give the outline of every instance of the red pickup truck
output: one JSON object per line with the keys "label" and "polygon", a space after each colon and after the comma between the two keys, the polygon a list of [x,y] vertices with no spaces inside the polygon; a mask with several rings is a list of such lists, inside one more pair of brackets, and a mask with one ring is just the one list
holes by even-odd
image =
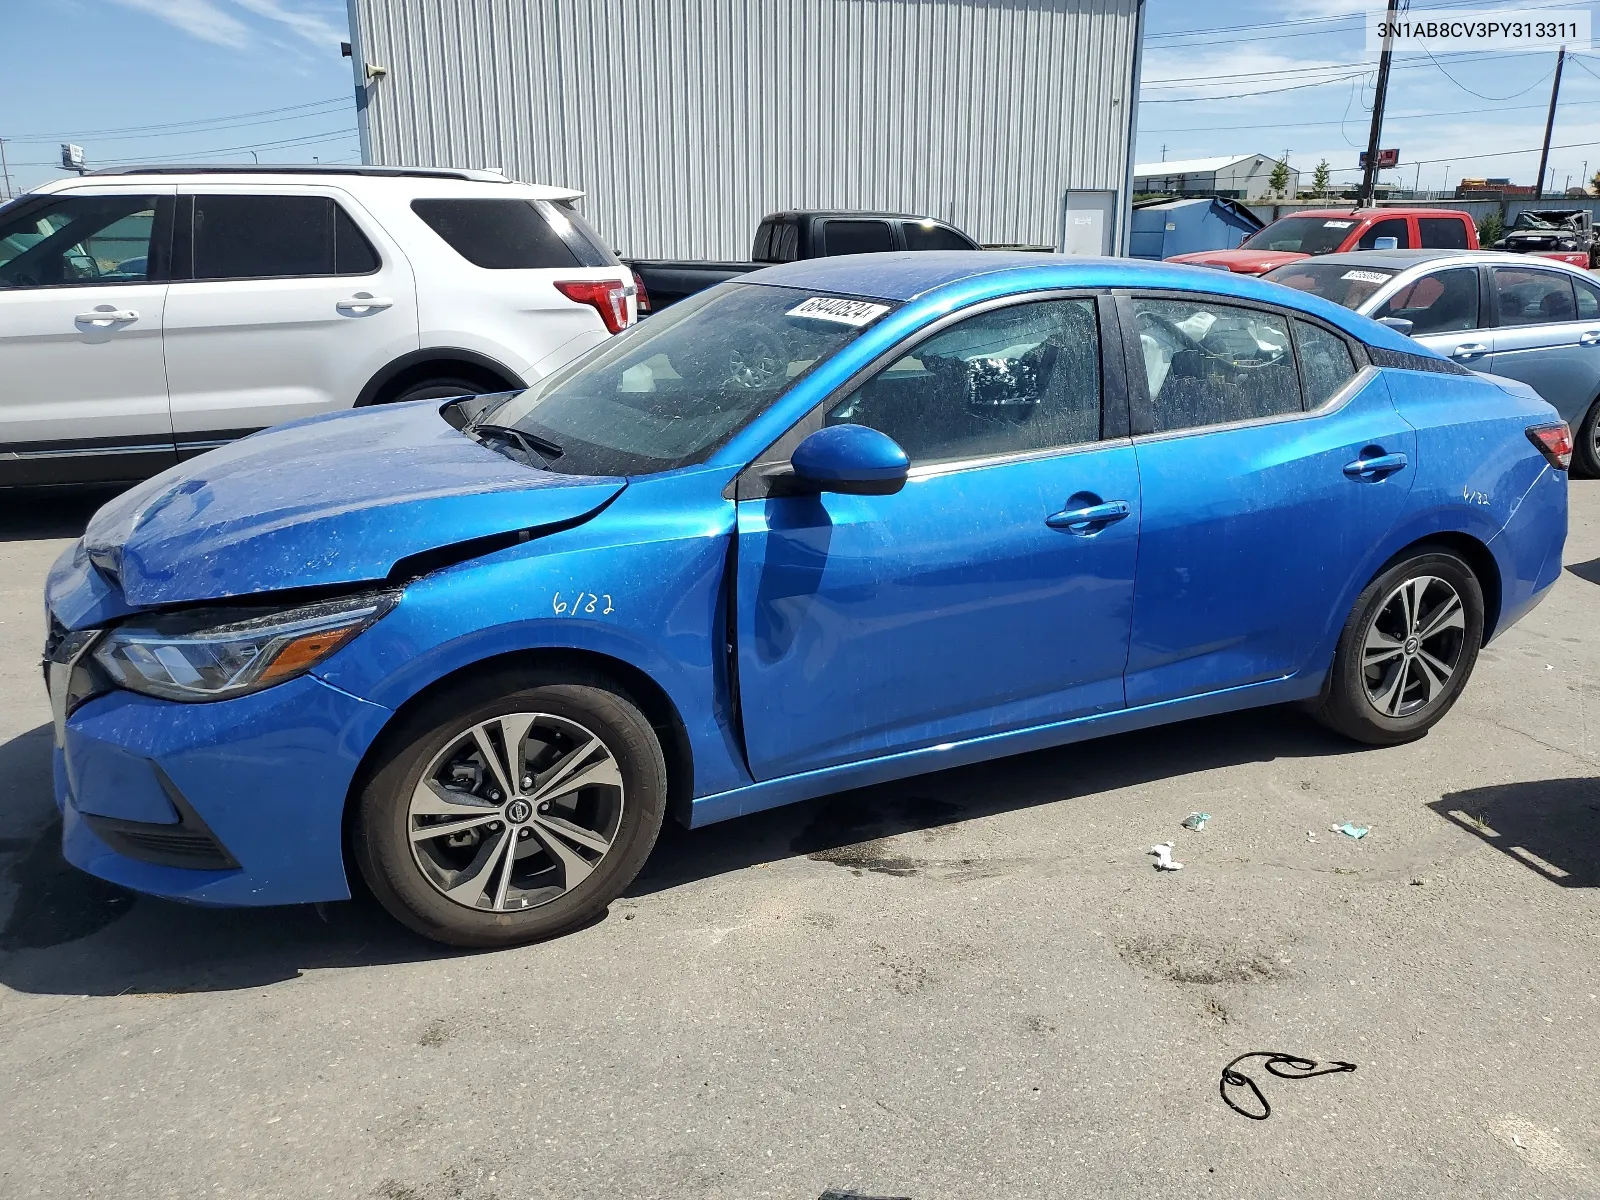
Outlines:
{"label": "red pickup truck", "polygon": [[1237,249],[1196,252],[1174,256],[1169,261],[1221,268],[1240,274],[1259,275],[1286,263],[1317,255],[1375,248],[1378,238],[1395,238],[1394,248],[1479,249],[1476,225],[1468,212],[1425,208],[1388,208],[1378,209],[1336,209],[1308,210],[1278,219],[1247,238]]}

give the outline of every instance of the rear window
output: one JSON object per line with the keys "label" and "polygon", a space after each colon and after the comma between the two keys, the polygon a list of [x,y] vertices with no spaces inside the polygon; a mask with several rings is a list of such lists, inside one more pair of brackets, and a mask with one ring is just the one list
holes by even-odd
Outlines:
{"label": "rear window", "polygon": [[198,195],[193,198],[192,230],[193,272],[194,279],[245,279],[369,274],[379,268],[378,254],[345,211],[331,197],[266,195]]}
{"label": "rear window", "polygon": [[1351,309],[1356,309],[1398,272],[1388,269],[1350,266],[1346,263],[1334,263],[1302,261],[1276,268],[1262,276],[1265,280],[1318,296]]}
{"label": "rear window", "polygon": [[903,226],[906,248],[913,251],[970,250],[975,247],[966,237],[947,227],[931,222],[908,222]]}
{"label": "rear window", "polygon": [[530,201],[519,199],[448,198],[412,200],[411,209],[456,252],[475,266],[491,270],[514,269],[567,268],[582,266],[578,256]]}
{"label": "rear window", "polygon": [[1469,248],[1466,224],[1461,220],[1453,218],[1443,218],[1421,217],[1419,223],[1421,244],[1423,248],[1438,248],[1465,249]]}
{"label": "rear window", "polygon": [[825,253],[830,256],[891,251],[894,247],[890,225],[884,220],[830,220],[825,223]]}

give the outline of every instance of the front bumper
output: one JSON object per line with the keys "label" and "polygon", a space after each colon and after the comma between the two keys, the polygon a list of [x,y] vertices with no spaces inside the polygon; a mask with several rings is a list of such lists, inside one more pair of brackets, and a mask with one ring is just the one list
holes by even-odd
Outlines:
{"label": "front bumper", "polygon": [[307,675],[263,691],[219,702],[183,704],[118,691],[86,701],[66,719],[64,742],[54,752],[55,795],[63,816],[63,853],[74,866],[131,889],[183,901],[217,905],[275,905],[343,899],[350,895],[343,858],[343,815],[358,763],[392,712]]}

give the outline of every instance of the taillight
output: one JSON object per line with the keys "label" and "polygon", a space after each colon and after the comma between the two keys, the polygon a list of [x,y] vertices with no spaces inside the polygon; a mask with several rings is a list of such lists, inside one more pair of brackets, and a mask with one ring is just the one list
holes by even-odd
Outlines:
{"label": "taillight", "polygon": [[554,287],[569,299],[593,307],[598,313],[608,331],[616,335],[631,324],[628,311],[627,298],[633,286],[618,280],[555,281]]}
{"label": "taillight", "polygon": [[1553,467],[1564,471],[1569,469],[1573,448],[1573,444],[1570,430],[1566,422],[1557,422],[1531,427],[1526,430],[1527,436]]}
{"label": "taillight", "polygon": [[632,271],[636,292],[636,309],[639,316],[648,315],[651,311],[651,304],[649,295],[643,280],[637,271]]}

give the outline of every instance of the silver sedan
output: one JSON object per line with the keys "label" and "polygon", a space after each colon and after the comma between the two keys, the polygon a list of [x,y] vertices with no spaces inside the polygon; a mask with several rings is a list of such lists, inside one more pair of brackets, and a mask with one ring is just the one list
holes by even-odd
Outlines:
{"label": "silver sedan", "polygon": [[1557,261],[1499,252],[1437,250],[1379,250],[1328,255],[1281,266],[1265,275],[1266,280],[1316,294],[1395,327],[1440,354],[1475,370],[1524,381],[1555,407],[1575,432],[1575,470],[1600,478],[1600,280],[1588,272]]}

